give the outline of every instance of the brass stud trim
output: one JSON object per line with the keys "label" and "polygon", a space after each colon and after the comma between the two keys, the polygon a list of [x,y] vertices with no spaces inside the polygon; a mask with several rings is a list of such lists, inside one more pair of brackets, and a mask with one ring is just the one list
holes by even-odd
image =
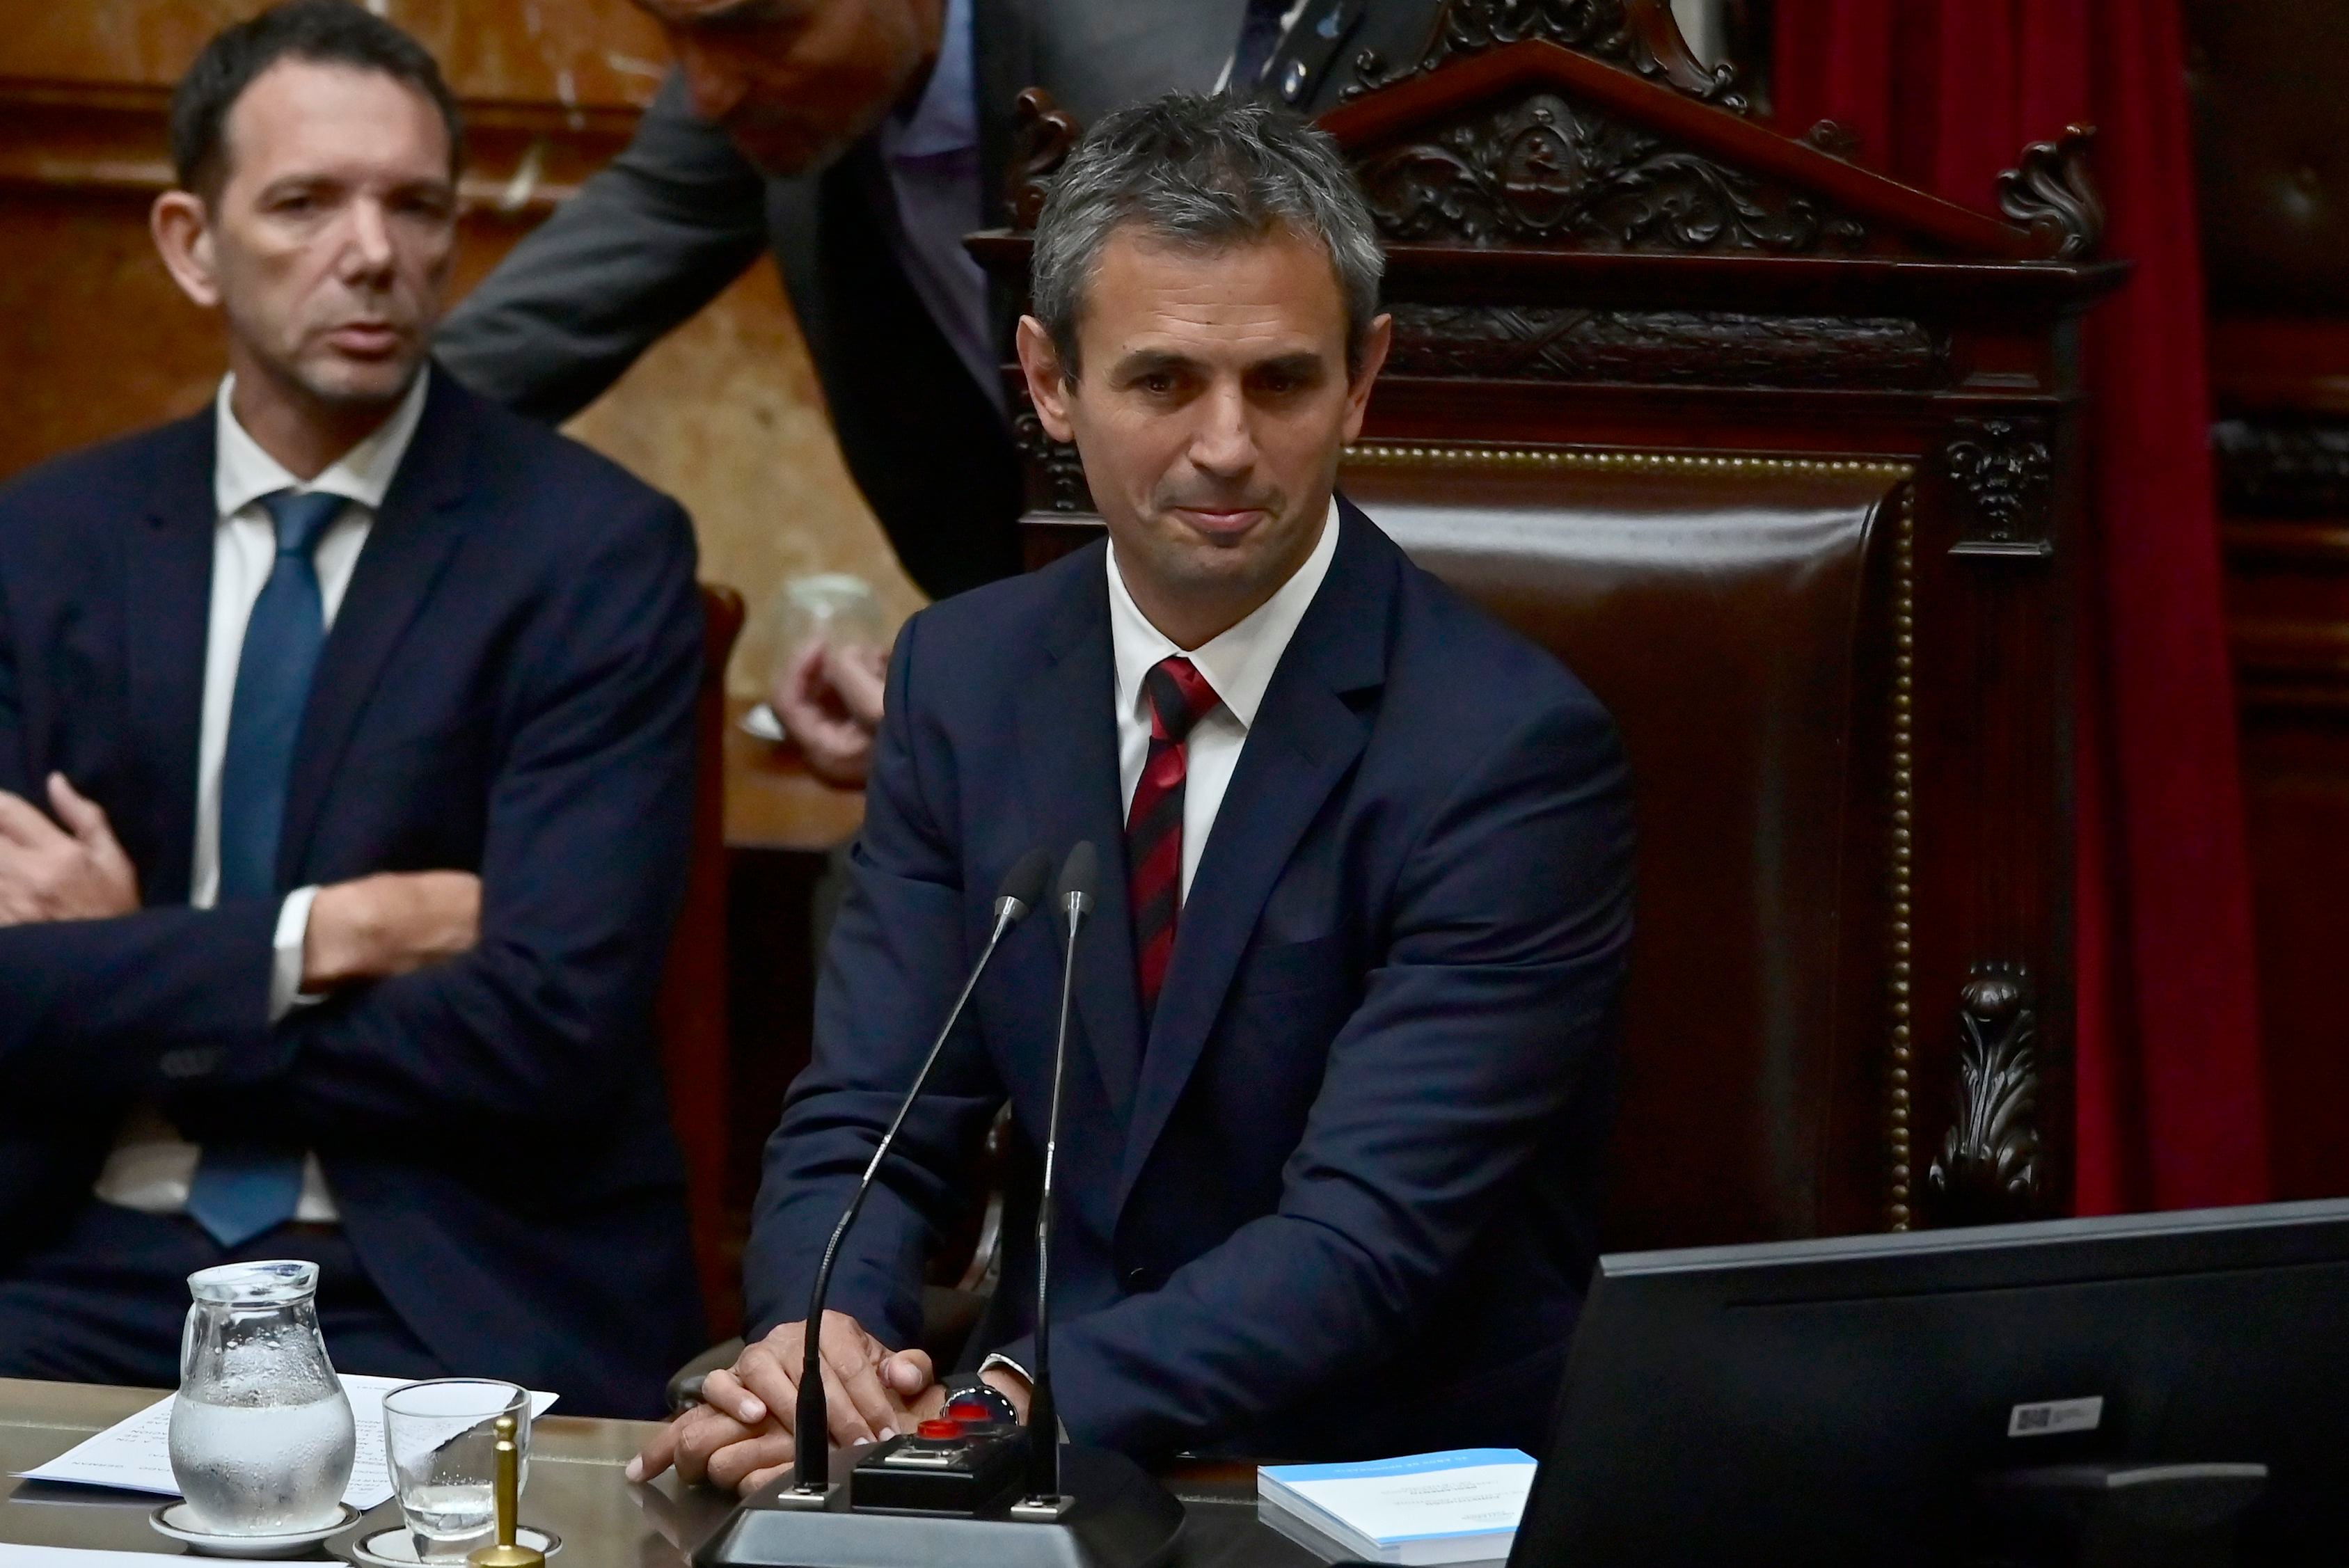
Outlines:
{"label": "brass stud trim", "polygon": [[1907,1069],[1911,1057],[1909,999],[1914,892],[1912,844],[1915,812],[1915,706],[1912,696],[1916,566],[1914,490],[1905,482],[1899,491],[1894,522],[1892,624],[1896,627],[1895,675],[1889,710],[1891,744],[1889,857],[1890,917],[1888,943],[1892,958],[1888,981],[1894,1068],[1888,1079],[1886,1109],[1889,1165],[1885,1222],[1889,1231],[1908,1231],[1912,1220],[1911,1110]]}

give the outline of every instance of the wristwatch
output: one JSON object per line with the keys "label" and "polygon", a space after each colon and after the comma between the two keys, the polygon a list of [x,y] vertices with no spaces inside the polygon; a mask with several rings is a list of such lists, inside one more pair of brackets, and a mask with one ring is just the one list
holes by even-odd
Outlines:
{"label": "wristwatch", "polygon": [[[983,1420],[1016,1425],[1019,1418],[1015,1406],[1005,1394],[974,1375],[958,1379],[948,1385],[945,1414],[965,1420]],[[971,1410],[976,1406],[983,1414]]]}

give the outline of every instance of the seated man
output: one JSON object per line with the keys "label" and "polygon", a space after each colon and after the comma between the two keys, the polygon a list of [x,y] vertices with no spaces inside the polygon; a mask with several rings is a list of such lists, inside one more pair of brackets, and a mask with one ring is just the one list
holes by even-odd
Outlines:
{"label": "seated man", "polygon": [[[1437,583],[1332,488],[1340,447],[1358,433],[1391,328],[1374,311],[1381,263],[1368,211],[1330,141],[1280,111],[1177,95],[1104,119],[1066,164],[1038,228],[1020,357],[1044,428],[1078,447],[1109,538],[1043,571],[940,603],[912,620],[896,645],[864,829],[822,982],[815,1059],[792,1089],[770,1149],[745,1282],[762,1334],[638,1460],[730,1486],[763,1480],[789,1460],[807,1289],[830,1231],[987,930],[998,879],[1032,845],[1105,851],[1097,914],[1081,948],[1061,1144],[1052,1363],[1060,1412],[1072,1439],[1147,1455],[1186,1449],[1326,1458],[1541,1439],[1594,1250],[1599,1167],[1610,1108],[1613,1018],[1631,927],[1630,830],[1625,764],[1609,717],[1560,665]],[[916,1335],[924,1258],[968,1196],[966,1160],[1001,1102],[1032,1153],[1047,1115],[1061,961],[1052,921],[1034,918],[1010,934],[844,1248],[823,1336],[835,1440],[860,1441],[939,1405]],[[983,1383],[1024,1417],[1034,1308],[1032,1234],[1015,1222],[999,1288],[973,1341]]]}
{"label": "seated man", "polygon": [[52,462],[0,490],[0,1375],[172,1386],[191,1271],[237,1259],[316,1260],[328,1352],[349,1373],[499,1375],[557,1391],[585,1410],[647,1414],[701,1328],[649,1019],[688,845],[701,635],[691,531],[680,509],[573,443],[479,399],[424,363],[452,257],[460,132],[453,102],[428,53],[360,5],[298,0],[216,36],[181,83],[171,113],[180,189],[157,200],[152,229],[172,277],[226,325],[229,376],[200,416]]}

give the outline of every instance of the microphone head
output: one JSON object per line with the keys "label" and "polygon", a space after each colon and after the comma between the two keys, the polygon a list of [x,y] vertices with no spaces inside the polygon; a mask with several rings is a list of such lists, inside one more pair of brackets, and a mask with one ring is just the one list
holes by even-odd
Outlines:
{"label": "microphone head", "polygon": [[1097,851],[1091,841],[1079,841],[1071,850],[1063,863],[1057,886],[1055,904],[1063,914],[1086,914],[1093,908],[1098,865]]}
{"label": "microphone head", "polygon": [[1009,871],[1000,882],[995,906],[999,918],[1016,923],[1044,900],[1051,870],[1050,852],[1039,846],[1027,852]]}

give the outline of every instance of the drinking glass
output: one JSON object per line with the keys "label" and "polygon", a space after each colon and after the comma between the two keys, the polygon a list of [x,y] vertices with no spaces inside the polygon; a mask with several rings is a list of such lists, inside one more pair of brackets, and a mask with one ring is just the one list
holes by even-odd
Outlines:
{"label": "drinking glass", "polygon": [[525,1484],[531,1418],[528,1391],[513,1384],[489,1379],[447,1378],[411,1384],[388,1393],[383,1401],[385,1442],[397,1495],[419,1562],[438,1563],[462,1563],[471,1551],[494,1541],[497,1420],[503,1414],[515,1418],[518,1480]]}
{"label": "drinking glass", "polygon": [[316,1264],[291,1259],[220,1265],[188,1276],[192,1303],[182,1335],[181,1382],[170,1419],[168,1448],[173,1476],[197,1527],[223,1535],[271,1535],[327,1528],[336,1522],[356,1456],[356,1428],[348,1398],[328,1359],[316,1315]]}
{"label": "drinking glass", "polygon": [[885,615],[872,585],[860,576],[843,573],[822,573],[793,577],[784,583],[769,611],[769,698],[788,691],[796,664],[812,643],[842,649],[885,649],[890,641]]}

